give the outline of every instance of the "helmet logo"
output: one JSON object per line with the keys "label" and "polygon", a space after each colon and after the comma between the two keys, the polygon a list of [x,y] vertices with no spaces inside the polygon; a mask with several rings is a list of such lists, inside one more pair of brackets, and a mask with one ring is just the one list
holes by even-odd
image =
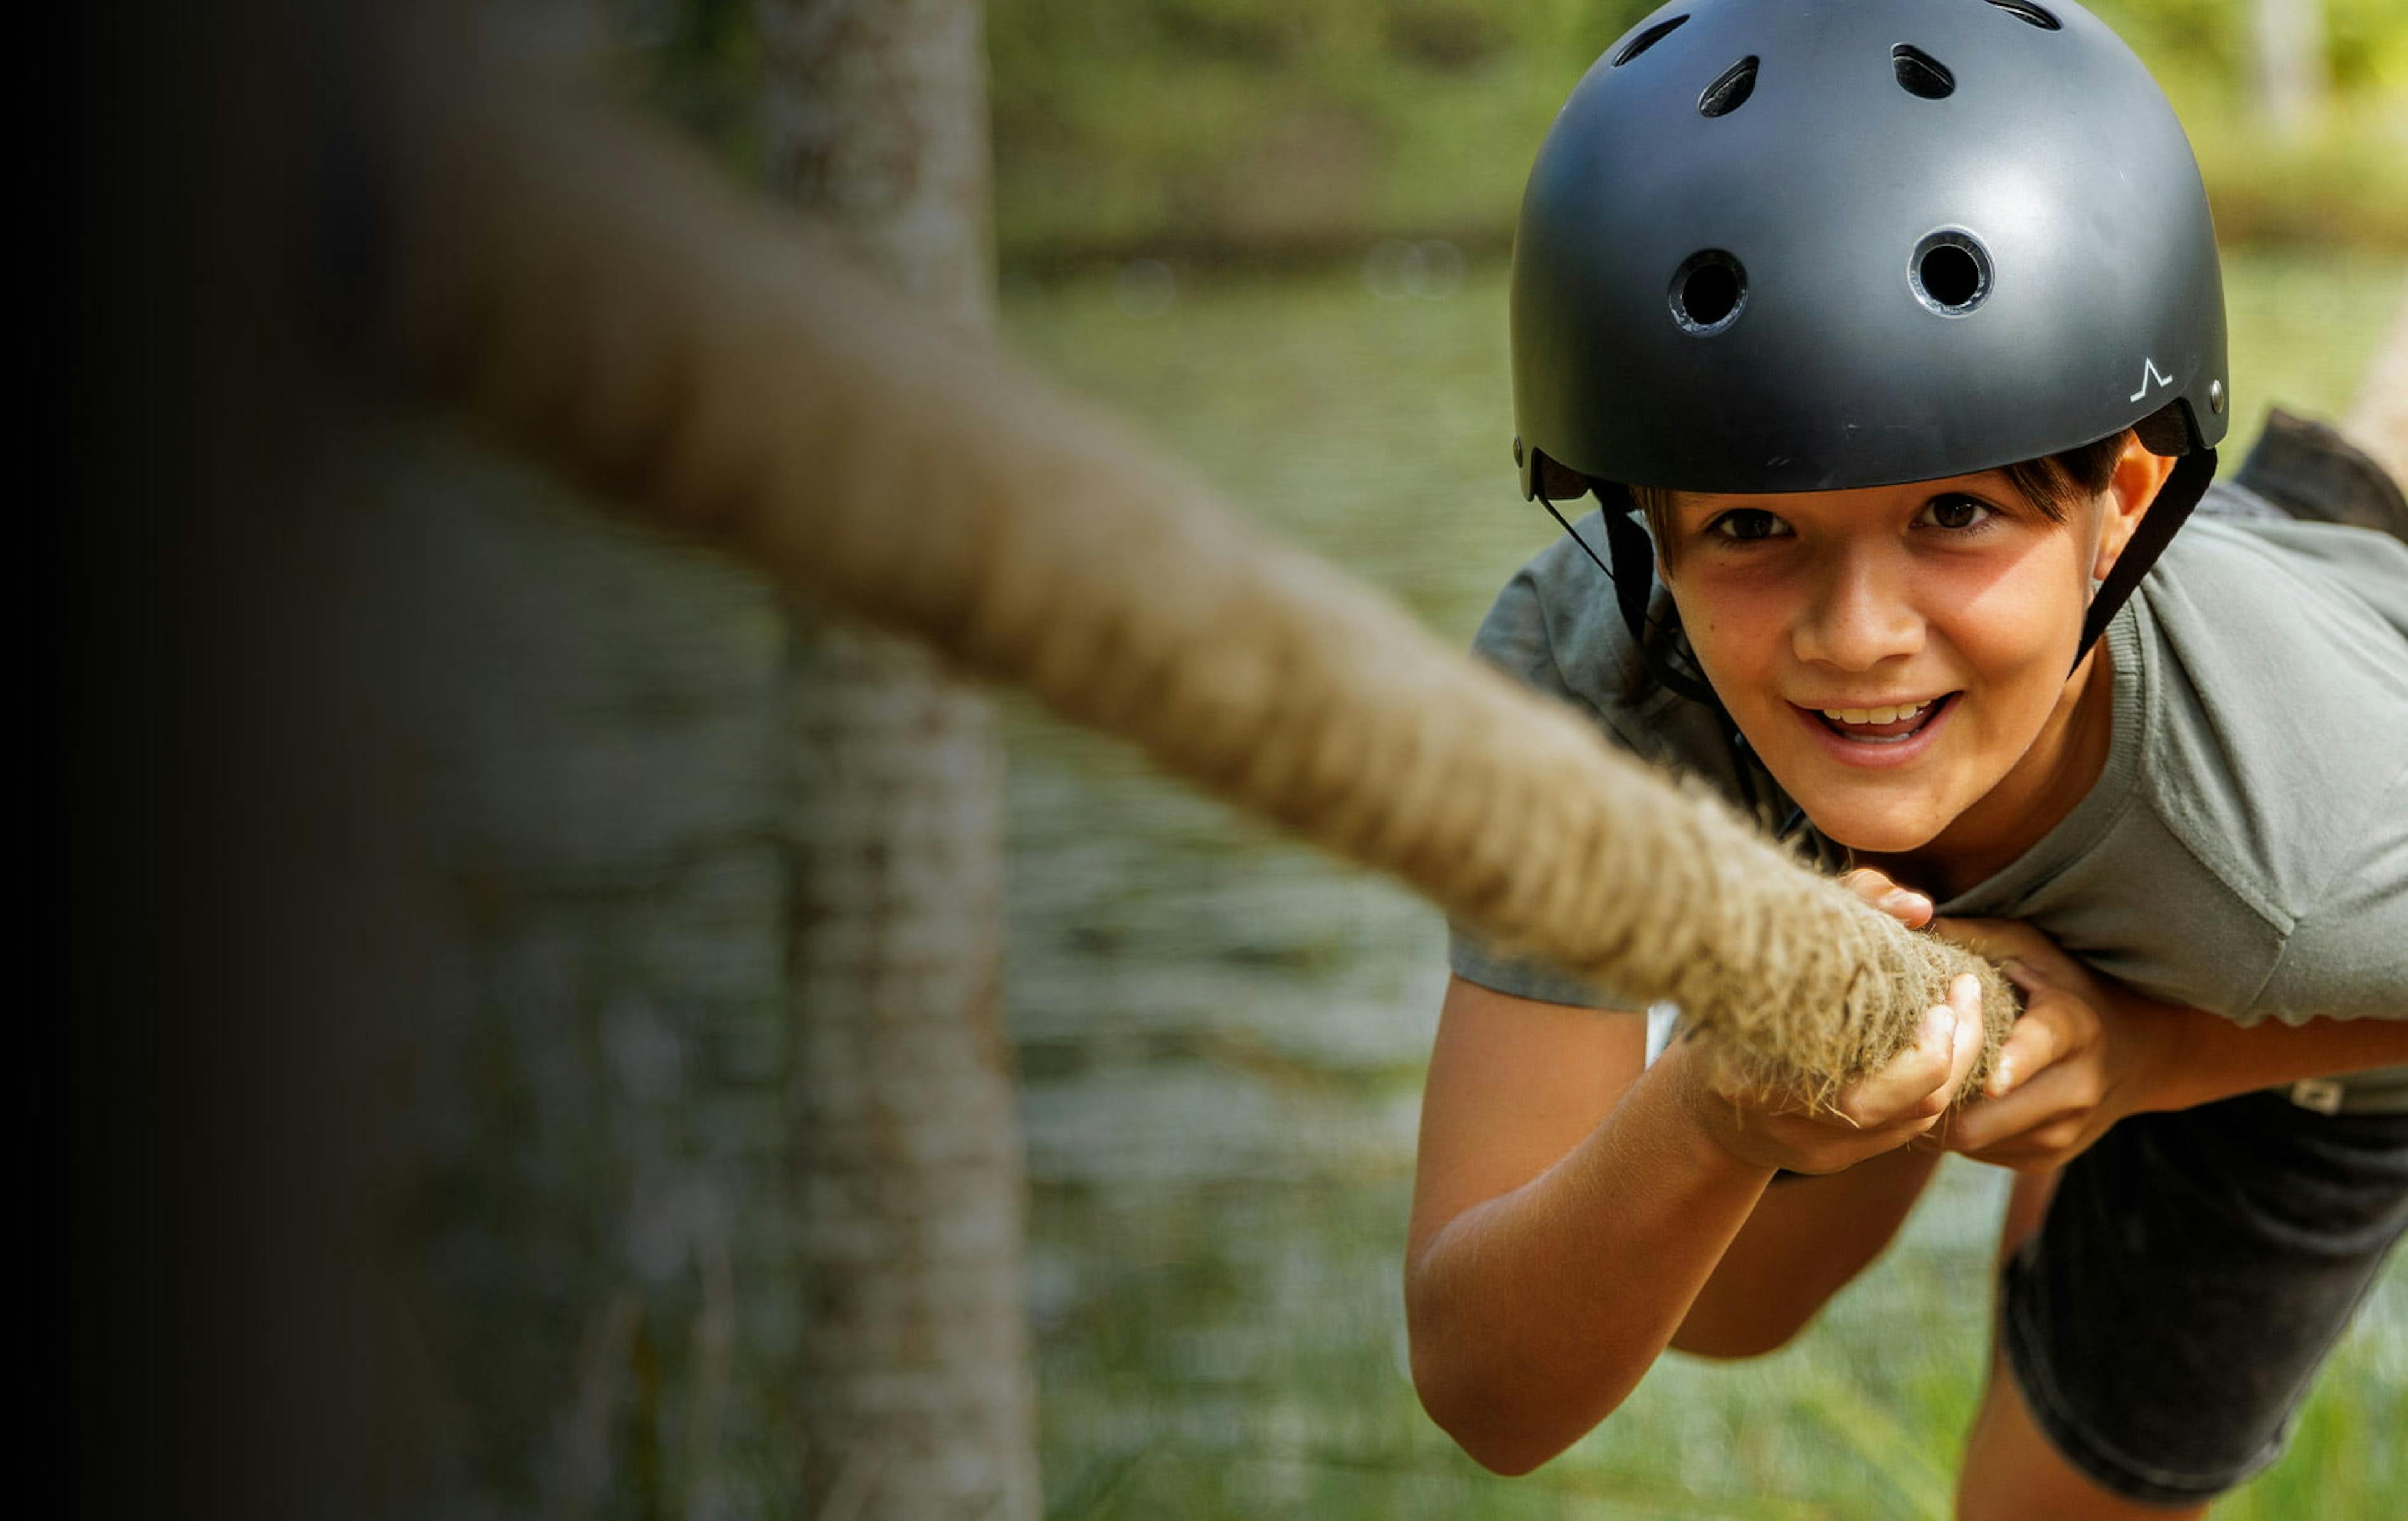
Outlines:
{"label": "helmet logo", "polygon": [[2142,387],[2127,398],[2132,402],[2140,402],[2153,387],[2171,385],[2172,378],[2158,371],[2152,357],[2144,356],[2144,371]]}

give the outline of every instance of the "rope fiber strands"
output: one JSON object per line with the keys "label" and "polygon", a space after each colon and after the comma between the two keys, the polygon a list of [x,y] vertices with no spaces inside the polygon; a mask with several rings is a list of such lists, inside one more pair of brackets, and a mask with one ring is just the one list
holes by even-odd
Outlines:
{"label": "rope fiber strands", "polygon": [[1744,1077],[1820,1095],[1903,1048],[1956,972],[1980,972],[1990,1034],[1977,1085],[2017,1004],[1995,968],[1896,923],[1792,860],[1719,800],[1614,751],[1579,717],[1440,643],[1382,595],[1251,527],[1184,473],[969,336],[946,329],[853,266],[827,235],[747,202],[693,156],[622,113],[523,91],[462,93],[440,125],[415,123],[396,181],[399,240],[380,319],[408,374],[477,424],[671,529],[716,544],[776,581],[934,647],[970,674],[1025,688],[1068,719],[1132,739],[1161,767],[1343,856],[1401,879],[1463,922],[1641,1003],[1674,999]]}

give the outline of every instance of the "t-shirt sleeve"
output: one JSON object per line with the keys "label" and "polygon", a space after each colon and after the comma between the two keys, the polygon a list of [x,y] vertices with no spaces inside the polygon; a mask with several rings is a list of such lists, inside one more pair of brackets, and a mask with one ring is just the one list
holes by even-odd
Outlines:
{"label": "t-shirt sleeve", "polygon": [[[1555,658],[1541,596],[1532,573],[1526,569],[1509,581],[1484,620],[1472,644],[1472,653],[1531,690],[1587,708],[1567,682]],[[1636,1010],[1641,1006],[1543,962],[1500,954],[1462,925],[1450,924],[1448,964],[1457,977],[1493,990],[1537,1001],[1600,1009]],[[1619,739],[1600,724],[1600,732],[1619,744]]]}
{"label": "t-shirt sleeve", "polygon": [[[2359,826],[2346,833],[2357,844],[2328,889],[2300,916],[2251,1013],[2296,1024],[2314,1017],[2408,1019],[2408,767],[2395,775]],[[2292,524],[2263,530],[2294,552],[2315,560],[2389,626],[2408,636],[2408,547],[2384,535],[2313,524]],[[2394,707],[2353,714],[2352,723],[2408,737],[2408,719]]]}
{"label": "t-shirt sleeve", "polygon": [[2250,1020],[2272,1017],[2295,1025],[2315,1017],[2408,1019],[2408,768],[2403,768],[2381,797],[2363,837],[2365,844],[2336,876],[2331,888],[2293,926],[2271,976],[2249,1012]]}

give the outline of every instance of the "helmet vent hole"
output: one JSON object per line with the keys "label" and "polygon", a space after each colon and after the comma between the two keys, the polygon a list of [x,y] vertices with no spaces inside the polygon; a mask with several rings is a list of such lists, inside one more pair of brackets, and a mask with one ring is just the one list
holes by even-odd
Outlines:
{"label": "helmet vent hole", "polygon": [[1898,44],[1890,50],[1897,82],[1910,93],[1925,99],[1942,99],[1953,93],[1956,84],[1952,71],[1912,45]]}
{"label": "helmet vent hole", "polygon": [[2061,30],[2061,23],[2054,14],[2031,0],[1987,0],[1988,4],[2028,24],[2042,30],[2057,31]]}
{"label": "helmet vent hole", "polygon": [[1746,102],[1755,88],[1759,63],[1756,55],[1749,55],[1726,70],[1700,95],[1698,108],[1702,117],[1713,118],[1727,115]]}
{"label": "helmet vent hole", "polygon": [[1692,255],[1676,270],[1668,296],[1674,320],[1686,331],[1697,336],[1712,336],[1727,328],[1737,318],[1746,299],[1745,271],[1735,257],[1720,250],[1706,250]]}
{"label": "helmet vent hole", "polygon": [[1689,17],[1684,13],[1649,26],[1623,46],[1612,58],[1610,66],[1617,68],[1631,62],[1684,23]]}
{"label": "helmet vent hole", "polygon": [[1918,246],[1910,271],[1916,296],[1928,307],[1946,316],[1962,316],[1978,307],[1989,294],[1993,279],[1988,255],[1980,243],[1965,232],[1944,231],[1929,235]]}

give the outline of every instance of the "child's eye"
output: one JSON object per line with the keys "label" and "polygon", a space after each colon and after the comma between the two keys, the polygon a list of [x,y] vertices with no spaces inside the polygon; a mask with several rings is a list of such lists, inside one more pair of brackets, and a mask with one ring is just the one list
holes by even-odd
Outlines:
{"label": "child's eye", "polygon": [[1960,494],[1948,494],[1933,498],[1923,507],[1915,520],[1917,524],[1954,531],[1964,531],[1981,527],[1998,515],[1998,509],[1974,497]]}
{"label": "child's eye", "polygon": [[1710,535],[1738,541],[1750,541],[1785,536],[1791,533],[1788,525],[1771,512],[1756,509],[1742,509],[1723,513],[1707,526]]}

